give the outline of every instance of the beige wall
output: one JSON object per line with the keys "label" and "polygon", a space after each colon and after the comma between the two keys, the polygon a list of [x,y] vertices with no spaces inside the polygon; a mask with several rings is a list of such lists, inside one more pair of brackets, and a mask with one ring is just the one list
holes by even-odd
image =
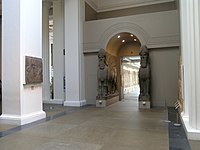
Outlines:
{"label": "beige wall", "polygon": [[85,61],[85,86],[86,96],[87,104],[95,104],[96,102],[97,90],[98,86],[97,85],[97,74],[98,62],[98,58],[97,53],[88,53],[90,54],[86,54],[84,55]]}
{"label": "beige wall", "polygon": [[178,97],[178,63],[180,55],[179,49],[180,48],[177,47],[173,48],[166,48],[150,49],[151,75],[151,93],[152,105],[155,106],[174,106],[174,104]]}
{"label": "beige wall", "polygon": [[136,7],[123,9],[110,11],[101,12],[97,13],[97,19],[102,19],[118,17],[133,15],[140,14],[149,13],[165,11],[174,10],[176,9],[176,3],[174,2],[168,2],[166,3],[159,4],[144,6]]}
{"label": "beige wall", "polygon": [[101,12],[98,12],[94,9],[86,2],[85,9],[85,14],[86,12],[85,18],[86,16],[85,20],[88,21],[101,19],[112,18],[125,16],[141,14],[157,12],[173,10],[176,10],[177,6],[175,1],[171,2],[169,2],[158,4],[144,6],[134,7],[130,7],[121,9],[105,11]]}
{"label": "beige wall", "polygon": [[85,21],[87,21],[96,20],[97,18],[97,13],[91,6],[86,3],[85,4]]}

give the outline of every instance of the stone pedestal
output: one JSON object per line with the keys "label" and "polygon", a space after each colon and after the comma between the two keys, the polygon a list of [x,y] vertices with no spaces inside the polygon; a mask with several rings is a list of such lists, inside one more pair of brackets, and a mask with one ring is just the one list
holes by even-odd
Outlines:
{"label": "stone pedestal", "polygon": [[151,108],[151,104],[150,101],[139,101],[139,108],[142,109],[150,109]]}
{"label": "stone pedestal", "polygon": [[118,96],[106,98],[97,98],[96,101],[96,107],[105,107],[114,103],[118,101],[119,101],[119,94]]}
{"label": "stone pedestal", "polygon": [[150,109],[151,107],[150,98],[149,94],[148,96],[144,95],[139,95],[139,108],[142,109]]}

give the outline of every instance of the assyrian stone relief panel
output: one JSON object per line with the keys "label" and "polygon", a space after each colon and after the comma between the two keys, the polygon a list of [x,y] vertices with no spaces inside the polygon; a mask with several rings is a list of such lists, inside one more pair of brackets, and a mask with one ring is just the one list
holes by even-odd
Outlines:
{"label": "assyrian stone relief panel", "polygon": [[31,84],[42,83],[43,81],[43,75],[42,62],[42,58],[39,58],[27,56],[25,58],[25,83],[27,84]]}

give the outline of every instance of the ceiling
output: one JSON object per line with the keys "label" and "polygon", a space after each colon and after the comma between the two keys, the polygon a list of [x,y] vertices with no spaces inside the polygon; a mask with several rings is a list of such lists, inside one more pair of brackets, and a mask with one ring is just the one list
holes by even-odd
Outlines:
{"label": "ceiling", "polygon": [[169,2],[176,1],[174,0],[84,0],[86,1],[98,12],[108,11],[120,9],[135,7],[142,6],[157,4]]}

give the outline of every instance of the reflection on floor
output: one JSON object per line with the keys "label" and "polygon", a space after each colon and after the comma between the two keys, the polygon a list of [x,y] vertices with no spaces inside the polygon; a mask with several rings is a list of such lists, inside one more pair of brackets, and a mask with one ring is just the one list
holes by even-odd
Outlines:
{"label": "reflection on floor", "polygon": [[81,108],[73,108],[56,105],[44,105],[44,108],[47,113],[48,119],[17,130],[11,134],[0,138],[0,150],[13,150],[11,149],[20,150],[134,150],[168,150],[169,146],[168,135],[167,110],[163,108],[155,108],[148,110],[138,110],[137,101],[134,96],[130,93],[124,97],[128,98],[105,108],[97,108],[92,106]]}
{"label": "reflection on floor", "polygon": [[55,105],[57,104],[43,104],[43,109],[46,113],[47,118],[48,117],[52,117],[57,115],[62,114],[65,112],[68,113],[72,111],[79,110],[81,109],[78,107],[66,107],[62,105],[57,105],[59,104]]}

